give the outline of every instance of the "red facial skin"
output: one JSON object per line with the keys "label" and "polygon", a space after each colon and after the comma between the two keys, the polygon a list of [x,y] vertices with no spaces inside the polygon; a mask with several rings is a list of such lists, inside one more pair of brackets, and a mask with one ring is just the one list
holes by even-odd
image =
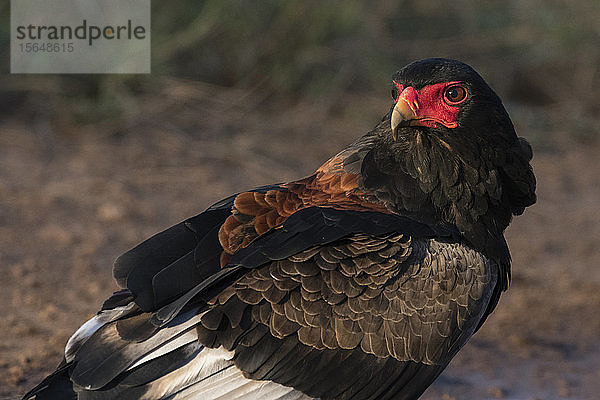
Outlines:
{"label": "red facial skin", "polygon": [[[394,81],[396,89],[396,95],[395,102],[402,100],[406,102],[416,117],[410,123],[411,126],[421,126],[433,128],[438,128],[437,124],[441,124],[448,128],[456,128],[458,125],[457,120],[457,116],[459,109],[457,105],[465,101],[468,97],[468,93],[465,86],[458,81],[452,81],[429,85],[417,90],[410,86],[406,87]],[[445,90],[452,86],[460,86],[464,89],[466,94],[464,98],[456,102],[452,102],[445,98]]]}

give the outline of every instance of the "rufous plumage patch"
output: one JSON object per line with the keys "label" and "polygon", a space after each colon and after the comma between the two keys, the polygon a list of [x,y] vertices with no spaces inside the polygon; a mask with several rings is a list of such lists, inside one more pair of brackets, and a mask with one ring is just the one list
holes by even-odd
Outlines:
{"label": "rufous plumage patch", "polygon": [[235,198],[231,214],[219,229],[219,241],[224,250],[221,260],[221,266],[226,265],[230,256],[240,249],[245,247],[258,237],[271,229],[278,227],[292,214],[301,209],[314,206],[328,207],[349,210],[389,212],[383,205],[364,200],[358,187],[359,175],[344,172],[342,166],[344,161],[339,157],[334,157],[321,166],[312,176],[285,184],[282,189],[273,189],[264,193],[258,192],[242,192]]}

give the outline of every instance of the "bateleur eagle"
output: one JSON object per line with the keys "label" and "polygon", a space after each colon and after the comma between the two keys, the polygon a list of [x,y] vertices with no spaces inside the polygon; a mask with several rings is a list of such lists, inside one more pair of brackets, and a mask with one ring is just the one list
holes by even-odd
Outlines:
{"label": "bateleur eagle", "polygon": [[454,60],[436,58],[413,62],[393,75],[392,93],[394,101],[389,111],[373,129],[327,161],[310,177],[242,192],[218,202],[202,213],[151,237],[116,260],[113,272],[120,289],[105,302],[97,315],[82,326],[67,342],[64,360],[55,371],[24,397],[28,399],[286,399],[417,399],[492,312],[510,280],[510,255],[503,234],[513,215],[519,215],[536,200],[531,146],[517,135],[500,99],[472,67]]}

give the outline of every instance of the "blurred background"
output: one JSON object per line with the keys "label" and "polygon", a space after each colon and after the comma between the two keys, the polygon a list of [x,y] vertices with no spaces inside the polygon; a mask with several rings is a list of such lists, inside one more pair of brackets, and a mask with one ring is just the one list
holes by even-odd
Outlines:
{"label": "blurred background", "polygon": [[15,398],[58,365],[66,339],[116,288],[111,275],[111,263],[118,255],[150,235],[196,213],[232,192],[307,175],[333,154],[375,125],[391,105],[391,74],[412,60],[435,56],[460,59],[479,71],[504,101],[519,133],[533,143],[539,202],[512,223],[506,235],[513,254],[513,282],[497,310],[423,398],[428,399],[496,398],[527,399],[592,399],[600,390],[600,183],[598,162],[600,125],[600,2],[593,0],[380,1],[355,0],[340,2],[285,0],[272,1],[190,0],[152,3],[152,75],[9,75],[9,1],[0,1],[0,290],[3,307],[0,318],[0,398]]}

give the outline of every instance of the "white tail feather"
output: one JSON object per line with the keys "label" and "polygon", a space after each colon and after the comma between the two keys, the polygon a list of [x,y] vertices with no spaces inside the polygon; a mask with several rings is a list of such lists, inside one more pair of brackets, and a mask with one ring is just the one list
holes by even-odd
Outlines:
{"label": "white tail feather", "polygon": [[234,353],[221,348],[215,349],[205,348],[189,363],[151,383],[148,390],[142,398],[146,399],[193,400],[201,399],[206,400],[311,400],[311,398],[296,390],[271,381],[257,381],[244,377],[242,371],[235,366],[232,361]]}

